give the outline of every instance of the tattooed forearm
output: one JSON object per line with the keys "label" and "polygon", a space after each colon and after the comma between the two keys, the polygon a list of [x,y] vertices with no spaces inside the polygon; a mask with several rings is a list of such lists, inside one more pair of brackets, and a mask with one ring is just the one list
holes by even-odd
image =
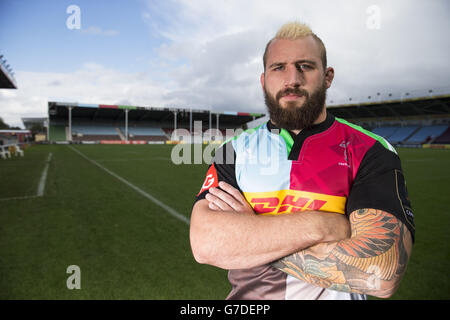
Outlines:
{"label": "tattooed forearm", "polygon": [[403,224],[391,214],[376,209],[364,209],[353,212],[350,216],[350,221],[352,232],[351,238],[337,242],[321,243],[276,261],[272,265],[289,274],[307,282],[326,288],[342,291],[366,294],[382,297],[388,297],[395,291],[405,270],[412,247],[412,240],[409,232]]}

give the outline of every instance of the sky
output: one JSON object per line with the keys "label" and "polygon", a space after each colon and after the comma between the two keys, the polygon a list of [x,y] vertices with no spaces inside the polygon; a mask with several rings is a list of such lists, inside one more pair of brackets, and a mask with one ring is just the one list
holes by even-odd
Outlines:
{"label": "sky", "polygon": [[[335,79],[327,94],[327,105],[348,102],[350,98],[376,96],[385,97],[388,93],[425,92],[432,88],[436,92],[450,93],[450,36],[450,1],[444,0],[306,0],[104,0],[0,0],[0,52],[14,71],[18,90],[0,89],[0,115],[8,125],[24,127],[20,117],[46,117],[48,101],[57,101],[99,104],[122,104],[149,107],[173,107],[230,111],[266,113],[259,77],[263,71],[262,56],[266,44],[284,23],[292,21],[305,22],[323,41],[327,49],[328,63],[335,71]],[[79,15],[71,9],[74,5],[79,9]]]}

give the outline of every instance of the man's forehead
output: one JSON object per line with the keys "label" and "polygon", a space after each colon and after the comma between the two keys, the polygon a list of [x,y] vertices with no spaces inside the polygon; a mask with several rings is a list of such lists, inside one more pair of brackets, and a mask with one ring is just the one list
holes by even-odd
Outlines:
{"label": "man's forehead", "polygon": [[267,65],[278,62],[291,62],[303,59],[308,60],[319,62],[321,61],[321,53],[318,44],[312,36],[308,36],[294,40],[284,39],[274,39],[271,43],[268,49],[267,56]]}

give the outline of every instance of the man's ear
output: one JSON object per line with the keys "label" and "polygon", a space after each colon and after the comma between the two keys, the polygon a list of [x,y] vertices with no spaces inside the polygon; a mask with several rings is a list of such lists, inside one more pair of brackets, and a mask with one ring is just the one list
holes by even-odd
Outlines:
{"label": "man's ear", "polygon": [[331,67],[327,67],[326,71],[325,72],[325,81],[327,89],[331,87],[332,82],[334,78],[334,69]]}
{"label": "man's ear", "polygon": [[262,73],[260,77],[260,81],[263,91],[265,87],[265,81],[264,76],[265,78],[265,73]]}

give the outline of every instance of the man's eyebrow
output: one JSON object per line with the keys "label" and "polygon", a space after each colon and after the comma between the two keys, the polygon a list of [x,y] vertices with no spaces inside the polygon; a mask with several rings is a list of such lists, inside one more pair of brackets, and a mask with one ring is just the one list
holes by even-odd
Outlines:
{"label": "man's eyebrow", "polygon": [[300,60],[295,61],[296,64],[302,63],[306,63],[316,66],[317,64],[316,62],[312,60],[302,59]]}
{"label": "man's eyebrow", "polygon": [[[310,64],[314,66],[317,66],[317,63],[315,61],[306,59],[302,59],[294,62],[296,64],[302,63],[306,63]],[[269,69],[274,67],[283,66],[287,64],[286,62],[277,62],[273,63],[268,67]]]}
{"label": "man's eyebrow", "polygon": [[274,62],[276,63],[272,63],[268,68],[276,67],[278,66],[282,66],[286,65],[286,62]]}

